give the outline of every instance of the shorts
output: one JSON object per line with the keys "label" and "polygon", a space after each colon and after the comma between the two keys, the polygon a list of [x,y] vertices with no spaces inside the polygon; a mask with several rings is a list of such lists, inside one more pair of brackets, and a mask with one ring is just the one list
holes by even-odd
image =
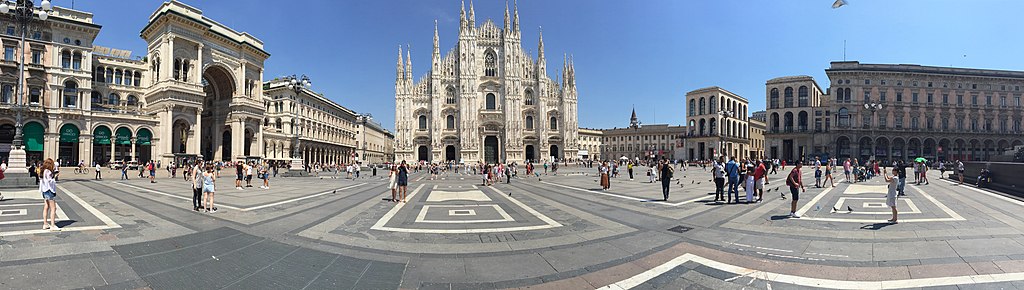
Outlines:
{"label": "shorts", "polygon": [[844,170],[845,174],[848,175],[852,173],[848,170]]}
{"label": "shorts", "polygon": [[245,180],[247,181],[247,182],[252,180],[252,175],[247,175]]}
{"label": "shorts", "polygon": [[204,185],[202,189],[202,192],[205,193],[211,193],[215,192],[215,187],[212,185]]}
{"label": "shorts", "polygon": [[792,201],[798,201],[799,199],[799,193],[800,191],[798,187],[789,187],[790,189]]}
{"label": "shorts", "polygon": [[152,176],[155,176],[155,170],[150,170],[150,174],[148,175]]}
{"label": "shorts", "polygon": [[243,180],[243,175],[241,174],[237,174],[236,176],[236,180],[240,181]]}
{"label": "shorts", "polygon": [[397,185],[400,186],[408,186],[408,182],[407,178],[399,178],[397,182]]}
{"label": "shorts", "polygon": [[55,196],[56,198],[56,193],[53,191],[45,191],[47,192],[42,192],[43,199],[46,200],[54,200]]}
{"label": "shorts", "polygon": [[754,188],[758,190],[763,190],[764,186],[764,179],[759,179],[754,182]]}

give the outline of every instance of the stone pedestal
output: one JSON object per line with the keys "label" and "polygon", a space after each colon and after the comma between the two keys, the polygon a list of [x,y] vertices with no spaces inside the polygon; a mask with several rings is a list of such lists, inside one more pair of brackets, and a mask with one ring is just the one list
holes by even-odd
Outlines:
{"label": "stone pedestal", "polygon": [[35,182],[35,178],[30,176],[27,172],[25,173],[10,173],[10,168],[5,172],[5,176],[3,180],[0,180],[0,188],[5,189],[10,189],[15,188],[20,189],[33,188],[37,188],[38,186]]}
{"label": "stone pedestal", "polygon": [[7,177],[18,174],[28,174],[27,163],[27,157],[26,152],[22,149],[18,148],[14,148],[9,152],[8,169],[4,172]]}
{"label": "stone pedestal", "polygon": [[304,164],[302,159],[294,158],[296,159],[292,159],[289,168],[290,171],[299,170],[305,171],[303,166]]}

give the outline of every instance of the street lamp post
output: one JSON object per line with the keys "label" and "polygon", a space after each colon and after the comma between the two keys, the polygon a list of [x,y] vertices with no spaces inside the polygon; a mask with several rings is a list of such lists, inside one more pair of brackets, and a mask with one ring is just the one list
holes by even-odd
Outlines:
{"label": "street lamp post", "polygon": [[[883,109],[883,105],[880,103],[865,103],[864,108],[871,111],[872,115],[872,121],[875,116],[877,111]],[[874,133],[874,126],[870,124],[865,124],[870,130],[870,137],[872,140],[873,147],[875,138]],[[875,153],[872,147],[869,155],[874,155]],[[863,149],[860,150],[863,151]]]}
{"label": "street lamp post", "polygon": [[733,115],[734,111],[725,110],[717,112],[720,116],[721,126],[720,124],[718,133],[720,137],[719,151],[719,156],[725,156],[725,150],[724,150],[726,142],[725,141],[725,136],[724,131],[725,133],[726,120]]}
{"label": "street lamp post", "polygon": [[[28,174],[26,153],[23,147],[23,115],[25,99],[23,95],[25,52],[19,51],[21,55],[18,65],[18,83],[16,87],[14,108],[16,112],[15,134],[9,159],[9,167],[5,173],[12,174]],[[36,7],[32,0],[18,0],[15,2],[10,2],[3,0],[0,4],[0,14],[8,14],[13,17],[20,27],[20,49],[25,49],[25,39],[28,24],[37,19],[44,21],[48,18],[48,12],[52,11],[52,6],[49,0],[45,0],[41,2],[41,6]]]}
{"label": "street lamp post", "polygon": [[[292,160],[290,165],[290,169],[304,169],[304,165],[305,165],[300,144],[302,135],[301,127],[303,126],[302,120],[297,118],[298,119],[293,120],[293,128],[300,128],[300,129],[292,132],[294,136]],[[298,99],[303,90],[311,85],[310,79],[304,74],[301,79],[292,74],[287,86],[294,91],[296,95],[296,99]]]}

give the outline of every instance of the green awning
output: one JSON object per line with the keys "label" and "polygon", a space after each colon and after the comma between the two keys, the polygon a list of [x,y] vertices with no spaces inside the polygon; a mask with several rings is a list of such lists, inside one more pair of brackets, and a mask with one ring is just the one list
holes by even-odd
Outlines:
{"label": "green awning", "polygon": [[75,143],[79,142],[80,131],[78,127],[72,124],[66,124],[61,127],[59,141],[62,142],[66,142]]}
{"label": "green awning", "polygon": [[151,145],[152,134],[150,130],[146,129],[140,129],[137,134],[136,143],[136,144],[141,145]]}
{"label": "green awning", "polygon": [[26,151],[42,152],[44,147],[43,143],[44,129],[43,125],[37,122],[29,122],[24,125],[22,129],[23,131],[23,141],[25,144]]}
{"label": "green awning", "polygon": [[107,145],[111,144],[110,140],[111,132],[109,128],[105,126],[99,126],[94,130],[93,135],[93,143],[103,145]]}
{"label": "green awning", "polygon": [[131,143],[131,137],[132,133],[131,133],[130,129],[129,129],[125,127],[121,127],[116,130],[115,139],[116,144],[121,145],[130,145]]}

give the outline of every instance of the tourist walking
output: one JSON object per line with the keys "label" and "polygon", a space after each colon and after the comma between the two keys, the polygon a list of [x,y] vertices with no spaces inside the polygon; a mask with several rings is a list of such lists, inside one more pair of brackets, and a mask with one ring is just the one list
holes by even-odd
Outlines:
{"label": "tourist walking", "polygon": [[938,164],[938,170],[940,170],[940,179],[943,179],[945,174],[946,169],[945,166],[945,162],[939,161]]}
{"label": "tourist walking", "polygon": [[754,188],[757,193],[757,198],[756,202],[761,202],[763,199],[764,190],[765,178],[767,171],[766,167],[767,161],[763,161],[761,162],[756,162],[756,167],[754,173],[755,180],[754,184]]}
{"label": "tourist walking", "polygon": [[155,179],[156,165],[153,161],[150,161],[148,166],[149,174],[149,178],[151,183],[156,183]]}
{"label": "tourist walking", "polygon": [[402,203],[406,202],[407,189],[408,185],[408,167],[404,159],[398,169],[398,173],[397,184],[399,188],[399,192]]}
{"label": "tourist walking", "polygon": [[656,167],[658,166],[653,166],[649,168],[647,174],[649,178],[649,183],[653,183],[654,181],[658,179],[658,170]]}
{"label": "tourist walking", "polygon": [[101,171],[102,168],[98,162],[96,163],[95,164],[95,179],[98,180],[102,180]]}
{"label": "tourist walking", "polygon": [[600,173],[600,184],[602,188],[602,190],[608,190],[610,187],[610,169],[608,165],[608,162],[603,162],[600,167],[599,169]]}
{"label": "tourist walking", "polygon": [[203,183],[203,197],[205,208],[205,213],[216,213],[217,209],[214,202],[215,192],[215,183],[216,179],[215,174],[213,171],[213,165],[207,165],[205,171],[202,175]]}
{"label": "tourist walking", "polygon": [[269,189],[269,174],[266,166],[262,164],[259,168],[259,172],[258,173],[263,182],[262,186],[259,188],[264,189]]}
{"label": "tourist walking", "polygon": [[236,184],[236,189],[241,190],[243,190],[241,183],[244,178],[244,167],[242,163],[241,162],[237,162],[236,164],[235,162],[236,175],[235,186]]}
{"label": "tourist walking", "polygon": [[959,184],[961,185],[963,184],[964,174],[964,165],[962,161],[958,160],[956,162],[956,168],[959,179]]}
{"label": "tourist walking", "polygon": [[254,171],[252,167],[253,167],[251,162],[245,164],[245,172],[246,176],[245,178],[246,186],[244,187],[252,187],[251,184],[251,179],[252,181]]}
{"label": "tourist walking", "polygon": [[924,162],[920,162],[920,175],[917,184],[918,186],[922,182],[926,183],[924,184],[926,185],[930,184],[930,183],[927,177],[928,165]]}
{"label": "tourist walking", "polygon": [[388,187],[391,191],[391,202],[399,202],[396,195],[397,187],[397,166],[393,165],[389,167]]}
{"label": "tourist walking", "polygon": [[[891,208],[892,212],[892,218],[887,221],[891,224],[897,224],[897,215],[898,215],[896,206],[897,196],[897,189],[899,182],[902,178],[896,176],[894,171],[894,176],[890,177],[886,172],[883,176],[888,185],[888,189],[886,197],[886,204]],[[893,170],[896,171],[895,167]]]}
{"label": "tourist walking", "polygon": [[[634,170],[633,172],[634,163],[631,162],[627,164],[627,171],[629,176],[629,180],[633,180],[634,178]],[[648,175],[649,176],[650,176],[649,172]],[[652,181],[653,183],[653,178]]]}
{"label": "tourist walking", "polygon": [[745,188],[746,196],[745,203],[749,203],[753,202],[755,187],[756,178],[755,177],[755,170],[753,164],[747,164],[746,175]]}
{"label": "tourist walking", "polygon": [[674,172],[672,166],[663,160],[659,160],[659,168],[662,186],[663,196],[663,201],[668,201],[669,195],[669,191],[671,183],[670,183]]}
{"label": "tourist walking", "polygon": [[43,217],[43,228],[44,230],[48,229],[54,231],[58,231],[61,229],[55,224],[56,218],[56,205],[55,201],[56,193],[56,179],[60,172],[56,168],[54,160],[51,158],[47,158],[39,169],[38,175],[40,176],[39,185],[39,190],[44,200]]}
{"label": "tourist walking", "polygon": [[200,208],[203,208],[203,186],[204,188],[203,164],[199,161],[195,161],[195,163],[191,169],[192,173],[192,182],[193,200],[192,198],[193,203],[194,211],[200,211]]}
{"label": "tourist walking", "polygon": [[736,162],[735,157],[730,157],[730,160],[726,163],[725,168],[726,173],[728,180],[728,190],[726,193],[727,198],[726,202],[731,203],[735,198],[735,202],[739,203],[739,194],[738,189],[740,181],[739,170],[739,164]]}
{"label": "tourist walking", "polygon": [[827,162],[824,167],[825,167],[824,173],[823,174],[824,178],[822,181],[821,186],[824,187],[825,180],[826,181],[830,182],[831,187],[835,187],[834,184],[834,179],[832,175],[833,167],[833,163],[829,162]]}
{"label": "tourist walking", "polygon": [[725,171],[723,165],[724,161],[724,157],[720,157],[720,159],[714,162],[712,171],[713,175],[713,179],[716,187],[715,192],[715,201],[725,201],[724,193],[725,179]]}
{"label": "tourist walking", "polygon": [[[801,171],[802,164],[797,162],[787,178],[786,183],[790,190],[791,196],[791,205],[790,218],[800,218],[800,216],[796,213],[796,209],[799,198],[799,194],[802,189],[803,192],[807,191],[801,179],[802,174]],[[785,199],[784,195],[782,199]]]}
{"label": "tourist walking", "polygon": [[844,171],[846,180],[851,183],[855,183],[855,179],[851,177],[851,166],[852,166],[850,158],[847,158],[843,164]]}

